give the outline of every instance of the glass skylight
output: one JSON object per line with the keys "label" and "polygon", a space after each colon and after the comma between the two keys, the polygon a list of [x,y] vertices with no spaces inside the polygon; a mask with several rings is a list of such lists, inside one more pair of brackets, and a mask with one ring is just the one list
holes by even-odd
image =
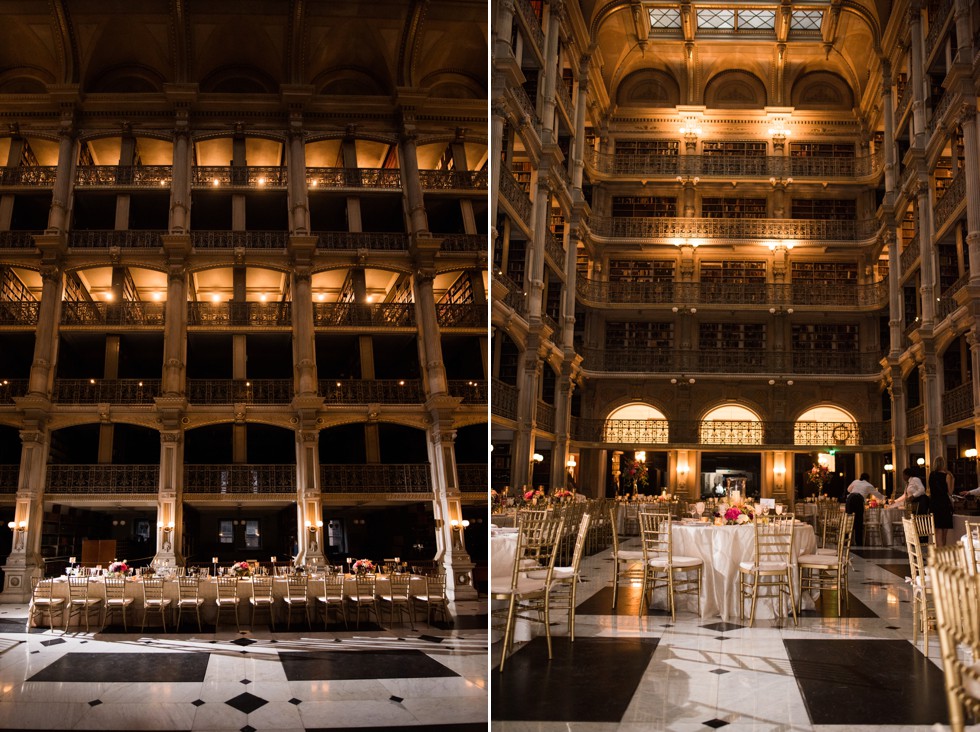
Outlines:
{"label": "glass skylight", "polygon": [[774,30],[775,11],[771,10],[738,10],[738,26],[739,30]]}
{"label": "glass skylight", "polygon": [[657,29],[679,29],[681,25],[680,11],[675,8],[651,8],[649,12],[651,27]]}
{"label": "glass skylight", "polygon": [[735,10],[729,9],[701,9],[697,10],[698,27],[702,29],[721,30],[734,30],[735,26]]}
{"label": "glass skylight", "polygon": [[819,31],[821,26],[823,14],[823,10],[794,10],[792,14],[791,22],[790,26],[791,30],[812,31]]}

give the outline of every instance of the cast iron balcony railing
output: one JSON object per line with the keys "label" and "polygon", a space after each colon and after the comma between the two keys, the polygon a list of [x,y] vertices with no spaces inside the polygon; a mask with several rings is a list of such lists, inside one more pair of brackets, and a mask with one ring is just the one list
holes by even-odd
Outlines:
{"label": "cast iron balcony railing", "polygon": [[510,419],[517,419],[518,396],[519,394],[517,388],[502,381],[496,378],[492,380],[491,393],[491,412],[495,415]]}
{"label": "cast iron balcony railing", "polygon": [[292,401],[294,392],[292,379],[187,379],[187,398],[190,403],[207,405],[244,403],[257,405],[264,404],[286,405]]}
{"label": "cast iron balcony railing", "polygon": [[119,187],[166,188],[170,186],[172,181],[172,166],[129,166],[81,165],[76,167],[75,182],[76,187]]}
{"label": "cast iron balcony railing", "polygon": [[321,465],[321,493],[427,493],[432,491],[430,468],[429,462],[418,464],[339,464]]}
{"label": "cast iron balcony railing", "polygon": [[942,197],[937,203],[934,210],[935,228],[937,232],[946,222],[964,199],[965,195],[965,168],[961,168],[957,174],[946,189]]}
{"label": "cast iron balcony railing", "polygon": [[522,19],[530,34],[530,39],[536,46],[540,54],[544,54],[545,50],[544,41],[544,33],[541,27],[541,24],[530,3],[529,0],[516,0],[514,5]]}
{"label": "cast iron balcony railing", "polygon": [[192,186],[197,187],[229,187],[270,188],[285,188],[287,184],[287,168],[279,166],[194,166],[192,173]]}
{"label": "cast iron balcony railing", "polygon": [[552,259],[558,267],[560,272],[564,272],[565,262],[566,255],[561,243],[551,231],[544,231],[544,247],[545,251]]}
{"label": "cast iron balcony railing", "polygon": [[918,234],[918,230],[916,230],[915,235],[902,251],[900,257],[902,273],[903,277],[909,273],[915,263],[919,259],[920,245]]}
{"label": "cast iron balcony railing", "polygon": [[880,373],[880,354],[876,352],[816,351],[774,352],[761,349],[732,349],[721,352],[714,350],[683,350],[671,348],[647,348],[611,349],[583,348],[584,368],[591,371],[626,372],[648,372],[670,374],[736,374],[845,375],[865,376]]}
{"label": "cast iron balcony railing", "polygon": [[63,301],[61,307],[61,325],[66,326],[80,325],[85,326],[123,325],[128,326],[152,326],[163,327],[165,318],[165,304],[127,301],[116,303],[81,301]]}
{"label": "cast iron balcony railing", "polygon": [[919,405],[906,410],[906,434],[910,436],[917,435],[924,431],[924,420],[925,416],[924,409],[924,405]]}
{"label": "cast iron balcony railing", "polygon": [[968,382],[946,391],[942,396],[943,423],[947,425],[958,421],[972,418],[974,409],[972,390],[972,384]]}
{"label": "cast iron balcony railing", "polygon": [[23,396],[27,393],[29,381],[28,379],[0,379],[0,405],[10,405],[14,404],[13,398]]}
{"label": "cast iron balcony railing", "polygon": [[318,392],[328,404],[362,405],[375,403],[380,404],[421,404],[425,399],[421,379],[321,379],[318,383]]}
{"label": "cast iron balcony railing", "polygon": [[487,323],[487,308],[486,304],[470,303],[437,303],[436,308],[437,321],[440,327],[475,328],[485,328]]}
{"label": "cast iron balcony railing", "polygon": [[896,104],[895,122],[897,125],[905,113],[911,101],[913,95],[912,90],[912,83],[907,83],[904,87],[903,91]]}
{"label": "cast iron balcony railing", "polygon": [[511,308],[514,312],[526,318],[527,312],[527,307],[526,298],[520,287],[512,280],[503,273],[496,273],[493,277],[507,288],[507,292],[503,299],[504,304]]}
{"label": "cast iron balcony railing", "polygon": [[570,91],[562,79],[558,79],[556,85],[556,98],[558,102],[564,110],[569,119],[574,122],[575,116],[575,109],[572,102],[572,97]]}
{"label": "cast iron balcony railing", "polygon": [[430,170],[424,169],[419,171],[420,181],[423,189],[428,191],[447,190],[486,190],[488,179],[486,170],[474,171],[448,170]]}
{"label": "cast iron balcony railing", "polygon": [[197,249],[231,249],[235,248],[258,249],[287,249],[289,233],[285,231],[252,231],[244,232],[222,231],[191,231],[191,245]]}
{"label": "cast iron balcony railing", "polygon": [[444,236],[440,246],[441,251],[448,252],[485,252],[487,248],[487,236],[483,234],[452,234],[444,235],[436,234],[436,236]]}
{"label": "cast iron balcony railing", "polygon": [[313,190],[323,188],[354,188],[401,189],[401,177],[399,169],[316,167],[306,169],[307,182],[309,189]]}
{"label": "cast iron balcony railing", "polygon": [[537,402],[535,414],[535,423],[538,428],[548,432],[554,432],[556,411],[554,406],[547,403],[539,399]]}
{"label": "cast iron balcony railing", "polygon": [[967,284],[969,280],[969,273],[962,276],[946,289],[942,294],[937,305],[936,312],[937,322],[940,322],[954,312],[958,306],[955,299],[955,294]]}
{"label": "cast iron balcony railing", "polygon": [[214,303],[200,302],[190,302],[188,306],[188,325],[209,327],[291,327],[291,303],[233,302]]}
{"label": "cast iron balcony railing", "polygon": [[487,464],[463,464],[457,463],[456,468],[459,487],[461,491],[486,493],[488,490],[488,468]]}
{"label": "cast iron balcony railing", "polygon": [[487,385],[485,381],[477,380],[448,379],[448,390],[450,395],[456,397],[462,397],[462,404],[487,404]]}
{"label": "cast iron balcony railing", "polygon": [[954,99],[960,96],[955,90],[948,90],[943,95],[933,109],[931,119],[931,126],[933,130],[941,129],[943,124],[944,117],[949,110],[953,103]]}
{"label": "cast iron balcony railing", "polygon": [[36,325],[38,321],[40,304],[38,301],[28,301],[0,301],[0,326],[31,326]]}
{"label": "cast iron balcony railing", "polygon": [[296,466],[291,464],[202,464],[184,465],[184,493],[201,494],[296,494]]}
{"label": "cast iron balcony railing", "polygon": [[69,233],[68,245],[73,248],[158,248],[162,246],[161,236],[167,234],[166,230],[74,230]]}
{"label": "cast iron balcony railing", "polygon": [[44,492],[51,494],[157,494],[159,487],[159,464],[108,465],[96,464],[52,464],[47,467],[47,483]]}
{"label": "cast iron balcony railing", "polygon": [[20,465],[0,465],[0,494],[11,495],[16,494],[18,488]]}
{"label": "cast iron balcony railing", "polygon": [[543,323],[549,327],[551,331],[548,336],[549,340],[553,343],[560,349],[564,347],[563,335],[561,327],[555,320],[545,313],[542,313],[541,318]]}
{"label": "cast iron balcony railing", "polygon": [[398,327],[416,327],[414,303],[380,304],[323,303],[314,303],[314,327],[358,327],[375,328]]}
{"label": "cast iron balcony railing", "polygon": [[849,241],[873,236],[881,226],[877,220],[865,221],[801,219],[750,219],[655,217],[592,217],[589,222],[590,229],[598,236],[614,238],[666,239],[690,238],[713,239],[820,240]]}
{"label": "cast iron balcony railing", "polygon": [[35,249],[35,236],[42,235],[44,231],[0,231],[0,248],[15,248],[19,249],[24,248],[31,249]]}
{"label": "cast iron balcony railing", "polygon": [[510,91],[517,103],[522,113],[528,117],[532,125],[540,125],[540,120],[538,117],[534,102],[529,97],[526,91],[521,87],[511,87]]}
{"label": "cast iron balcony railing", "polygon": [[911,185],[912,180],[917,177],[917,169],[915,165],[912,164],[908,164],[903,167],[900,187],[899,185],[900,190],[907,190]]}
{"label": "cast iron balcony railing", "polygon": [[317,247],[321,249],[329,249],[352,250],[363,249],[385,251],[407,251],[409,240],[407,234],[398,232],[340,232],[329,231],[325,232],[313,232],[317,237]]}
{"label": "cast iron balcony railing", "polygon": [[510,205],[519,218],[525,225],[530,226],[532,213],[532,203],[526,191],[518,184],[511,171],[503,165],[500,172],[499,192]]}
{"label": "cast iron balcony railing", "polygon": [[112,404],[153,406],[155,397],[160,393],[160,379],[62,379],[55,379],[52,400],[61,405],[85,405],[105,403]]}
{"label": "cast iron balcony railing", "polygon": [[890,422],[811,422],[723,420],[657,420],[577,419],[573,436],[576,441],[601,444],[666,445],[675,443],[732,445],[743,444],[798,446],[879,446],[888,444],[891,438]]}
{"label": "cast iron balcony railing", "polygon": [[940,34],[948,18],[953,5],[952,0],[942,0],[928,6],[929,16],[929,31],[925,41],[925,59],[927,64],[940,38]]}
{"label": "cast iron balcony railing", "polygon": [[586,151],[587,159],[598,172],[612,175],[656,177],[709,177],[802,178],[862,178],[878,174],[882,169],[882,156],[878,153],[867,156],[844,158],[819,157],[679,155],[635,155],[620,153],[600,153],[594,149]]}
{"label": "cast iron balcony railing", "polygon": [[0,167],[0,186],[25,187],[36,187],[40,188],[53,187],[55,183],[57,171],[57,166],[14,166],[10,167]]}

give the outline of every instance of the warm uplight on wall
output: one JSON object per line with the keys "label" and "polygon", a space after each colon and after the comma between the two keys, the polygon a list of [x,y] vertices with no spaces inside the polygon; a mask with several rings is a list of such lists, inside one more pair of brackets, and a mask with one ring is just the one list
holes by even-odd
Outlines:
{"label": "warm uplight on wall", "polygon": [[111,292],[106,292],[104,296],[104,298],[107,302],[111,302],[114,298],[113,293]]}
{"label": "warm uplight on wall", "polygon": [[216,293],[212,295],[211,299],[213,303],[217,303],[221,302],[221,296]]}
{"label": "warm uplight on wall", "polygon": [[15,521],[8,522],[8,526],[11,530],[19,532],[26,531],[27,525],[26,521],[15,522]]}
{"label": "warm uplight on wall", "polygon": [[645,463],[646,459],[646,455],[645,451],[639,451],[635,453],[635,460],[641,463]]}
{"label": "warm uplight on wall", "polygon": [[317,296],[318,301],[322,302],[325,300],[326,296],[324,293],[319,293]]}
{"label": "warm uplight on wall", "polygon": [[154,292],[153,294],[152,292],[152,299],[155,301],[161,301],[162,299],[162,293],[158,292]]}
{"label": "warm uplight on wall", "polygon": [[776,466],[772,469],[775,476],[780,477],[784,476],[786,472],[785,466]]}
{"label": "warm uplight on wall", "polygon": [[684,464],[679,464],[677,467],[677,471],[678,475],[682,476],[686,476],[689,471],[688,465]]}

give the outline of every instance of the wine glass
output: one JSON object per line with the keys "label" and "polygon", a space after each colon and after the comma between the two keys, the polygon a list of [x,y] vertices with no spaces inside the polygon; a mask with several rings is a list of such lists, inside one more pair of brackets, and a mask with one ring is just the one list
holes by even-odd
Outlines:
{"label": "wine glass", "polygon": [[702,501],[700,501],[695,504],[695,508],[699,519],[701,518],[704,512],[705,508],[705,503]]}
{"label": "wine glass", "polygon": [[783,511],[783,507],[780,503],[775,506],[775,511],[777,515],[781,515]]}

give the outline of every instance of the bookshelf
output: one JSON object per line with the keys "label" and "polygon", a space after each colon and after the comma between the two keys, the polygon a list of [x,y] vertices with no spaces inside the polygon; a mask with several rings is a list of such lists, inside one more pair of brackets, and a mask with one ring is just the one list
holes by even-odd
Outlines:
{"label": "bookshelf", "polygon": [[474,302],[474,297],[472,279],[469,272],[463,272],[444,294],[439,302],[446,304],[462,304]]}
{"label": "bookshelf", "polygon": [[791,218],[796,219],[841,220],[854,220],[856,216],[856,201],[852,199],[827,199],[793,198],[791,208]]}
{"label": "bookshelf", "polygon": [[589,257],[587,249],[583,246],[580,245],[576,247],[576,272],[579,277],[588,278],[589,270]]}
{"label": "bookshelf", "polygon": [[530,195],[532,170],[531,163],[526,161],[512,161],[510,168],[515,180],[524,192]]}
{"label": "bookshelf", "polygon": [[673,338],[674,326],[672,322],[661,322],[611,321],[606,323],[605,345],[607,349],[671,348],[673,344]]}
{"label": "bookshelf", "polygon": [[959,266],[955,244],[954,243],[942,242],[937,245],[937,254],[939,270],[940,293],[944,292],[959,279]]}
{"label": "bookshelf", "polygon": [[839,285],[848,286],[857,284],[858,274],[857,264],[849,262],[801,262],[793,261],[791,265],[791,278],[793,282],[798,282],[802,284],[829,285]]}
{"label": "bookshelf", "polygon": [[526,260],[526,252],[527,242],[522,239],[516,239],[512,238],[510,242],[508,256],[506,273],[509,278],[520,287],[524,287]]}
{"label": "bookshelf", "polygon": [[904,324],[906,328],[910,327],[918,318],[918,307],[917,288],[913,285],[907,286],[902,287],[903,301]]}
{"label": "bookshelf", "polygon": [[610,259],[608,269],[610,282],[650,283],[655,282],[671,282],[674,278],[674,260],[630,260]]}
{"label": "bookshelf", "polygon": [[46,557],[80,555],[76,541],[76,535],[81,525],[80,518],[77,509],[54,504],[49,511],[43,513],[41,543],[42,555]]}
{"label": "bookshelf", "polygon": [[553,279],[549,278],[546,290],[544,309],[545,314],[560,323],[562,300],[562,293],[561,282]]}
{"label": "bookshelf", "polygon": [[725,285],[765,284],[766,278],[766,263],[762,261],[702,261],[700,267],[700,279],[702,283],[715,283]]}
{"label": "bookshelf", "polygon": [[32,301],[36,300],[34,295],[17,275],[10,267],[3,267],[0,271],[0,301],[9,302]]}
{"label": "bookshelf", "polygon": [[909,206],[901,222],[900,226],[903,248],[907,246],[914,240],[916,231],[915,210],[913,206]]}
{"label": "bookshelf", "polygon": [[742,219],[767,218],[766,198],[702,198],[702,218],[729,218]]}
{"label": "bookshelf", "polygon": [[767,143],[763,141],[704,141],[702,147],[702,154],[707,157],[735,156],[740,157],[765,157],[767,153]]}
{"label": "bookshelf", "polygon": [[649,140],[627,139],[617,139],[615,143],[615,155],[624,157],[633,156],[659,156],[676,157],[679,153],[679,142],[675,140]]}
{"label": "bookshelf", "polygon": [[846,159],[855,157],[855,149],[853,144],[827,143],[805,142],[792,142],[790,145],[790,157],[797,158],[806,158],[813,157]]}
{"label": "bookshelf", "polygon": [[549,229],[555,236],[558,242],[562,242],[564,237],[565,225],[565,220],[560,207],[552,207],[550,212],[549,221]]}
{"label": "bookshelf", "polygon": [[821,323],[817,324],[792,324],[793,351],[841,351],[849,353],[856,353],[859,348],[859,327],[855,324],[833,324]]}
{"label": "bookshelf", "polygon": [[946,155],[938,159],[934,172],[934,185],[937,202],[942,197],[952,181],[954,173],[952,169],[952,159]]}
{"label": "bookshelf", "polygon": [[612,217],[675,217],[677,213],[677,199],[673,197],[647,196],[643,197],[627,196],[614,196],[612,200]]}
{"label": "bookshelf", "polygon": [[736,349],[747,350],[763,350],[766,346],[766,325],[762,323],[703,323],[699,323],[699,347],[701,351],[712,350],[723,350],[728,351]]}
{"label": "bookshelf", "polygon": [[[495,442],[493,450],[491,454],[491,470],[492,488],[496,490],[500,491],[509,484],[512,463],[511,446],[510,442]],[[513,497],[515,492],[511,491],[508,497]]]}

